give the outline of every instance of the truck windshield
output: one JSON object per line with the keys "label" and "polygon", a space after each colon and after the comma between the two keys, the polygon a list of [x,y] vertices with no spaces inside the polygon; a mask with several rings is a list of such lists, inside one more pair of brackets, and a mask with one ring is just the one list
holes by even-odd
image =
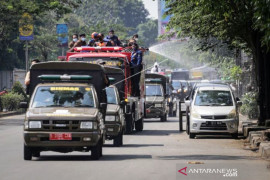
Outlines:
{"label": "truck windshield", "polygon": [[110,104],[117,104],[117,99],[115,89],[113,87],[109,87],[107,88],[106,89],[107,99],[107,103]]}
{"label": "truck windshield", "polygon": [[49,87],[43,86],[45,87],[38,87],[38,88],[34,96],[33,102],[32,105],[33,108],[48,107],[96,107],[93,94],[92,88],[85,86],[79,86],[81,87],[75,86],[70,86],[66,87],[62,86],[55,86]]}
{"label": "truck windshield", "polygon": [[146,96],[163,96],[162,86],[160,85],[146,85]]}
{"label": "truck windshield", "polygon": [[175,90],[180,89],[181,88],[180,81],[172,81],[172,85]]}
{"label": "truck windshield", "polygon": [[201,91],[198,91],[195,100],[195,105],[200,106],[233,106],[233,102],[232,97],[230,91],[211,90],[210,90],[205,90]]}

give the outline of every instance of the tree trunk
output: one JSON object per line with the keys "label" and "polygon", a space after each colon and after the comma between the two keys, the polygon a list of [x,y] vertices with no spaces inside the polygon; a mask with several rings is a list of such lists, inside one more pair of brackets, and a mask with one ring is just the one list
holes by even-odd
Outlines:
{"label": "tree trunk", "polygon": [[259,94],[258,105],[259,103],[259,124],[257,125],[264,125],[266,119],[270,119],[270,53],[269,51],[267,52],[266,48],[261,46],[261,36],[257,34],[256,41],[256,50],[254,54],[255,61],[256,65],[256,70]]}

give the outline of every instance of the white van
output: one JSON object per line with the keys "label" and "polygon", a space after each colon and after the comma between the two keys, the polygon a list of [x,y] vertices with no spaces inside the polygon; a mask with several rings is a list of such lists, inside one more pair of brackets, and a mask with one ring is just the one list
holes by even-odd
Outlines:
{"label": "white van", "polygon": [[234,138],[238,138],[238,129],[239,121],[238,106],[241,106],[242,102],[240,101],[236,101],[230,88],[228,85],[218,84],[206,84],[208,85],[198,87],[195,92],[194,97],[192,101],[185,101],[186,105],[189,106],[190,113],[189,116],[190,117],[189,122],[189,137],[194,139],[196,135],[201,134],[226,133],[231,134]]}

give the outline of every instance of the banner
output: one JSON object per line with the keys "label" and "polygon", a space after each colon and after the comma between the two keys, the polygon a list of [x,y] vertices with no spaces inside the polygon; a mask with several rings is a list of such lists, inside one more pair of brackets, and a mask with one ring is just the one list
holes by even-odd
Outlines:
{"label": "banner", "polygon": [[68,45],[68,28],[67,24],[57,24],[56,27],[56,29],[58,37],[58,43],[59,41],[58,46],[61,47],[67,47]]}
{"label": "banner", "polygon": [[20,40],[25,41],[29,41],[34,39],[33,32],[33,19],[31,15],[27,13],[25,13],[21,16],[23,17],[19,20],[19,36]]}

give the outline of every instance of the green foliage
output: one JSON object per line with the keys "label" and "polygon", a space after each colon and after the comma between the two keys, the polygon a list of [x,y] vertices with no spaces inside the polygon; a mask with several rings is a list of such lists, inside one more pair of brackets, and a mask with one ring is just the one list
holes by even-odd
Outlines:
{"label": "green foliage", "polygon": [[24,98],[24,100],[27,100],[27,96],[23,87],[20,82],[16,81],[13,86],[11,91],[12,93],[22,95]]}
{"label": "green foliage", "polygon": [[246,94],[242,96],[242,100],[243,104],[240,109],[240,111],[243,115],[247,115],[250,119],[257,119],[259,115],[258,106],[257,99],[258,101],[258,93],[254,92],[250,92],[246,93]]}
{"label": "green foliage", "polygon": [[24,99],[23,95],[17,93],[11,92],[7,94],[5,94],[2,96],[1,97],[1,102],[2,108],[7,110],[8,111],[13,111],[18,109],[19,107],[20,102],[24,100]]}
{"label": "green foliage", "polygon": [[156,42],[156,39],[158,35],[158,21],[156,20],[148,19],[147,22],[143,23],[138,25],[136,29],[138,33],[139,37],[139,38],[142,42],[141,46],[142,45],[148,47],[152,44]]}

